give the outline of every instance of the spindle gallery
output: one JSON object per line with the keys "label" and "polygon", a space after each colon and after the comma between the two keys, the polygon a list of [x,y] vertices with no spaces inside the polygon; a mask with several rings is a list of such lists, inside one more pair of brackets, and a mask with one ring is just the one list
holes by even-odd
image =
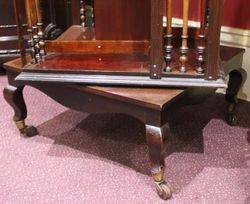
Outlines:
{"label": "spindle gallery", "polygon": [[[44,43],[42,33],[41,16],[35,7],[34,1],[25,1],[26,9],[28,10],[33,8],[36,13],[27,11],[30,54],[33,62],[24,66],[23,71],[19,77],[18,75],[18,80],[32,80],[35,76],[36,80],[57,81],[51,73],[70,73],[74,75],[65,75],[69,82],[77,82],[94,84],[101,83],[112,85],[116,85],[171,86],[191,86],[226,87],[223,70],[219,62],[219,44],[220,26],[218,25],[220,21],[220,1],[211,1],[203,0],[199,1],[200,5],[200,28],[191,28],[188,25],[190,5],[190,0],[183,0],[183,28],[173,27],[172,20],[172,8],[176,3],[171,0],[166,0],[167,6],[166,11],[163,11],[164,0],[126,1],[85,1],[83,0],[79,1],[79,13],[80,25],[73,25],[62,35],[57,39],[52,41],[48,40]],[[75,67],[62,62],[73,57],[75,59],[74,64]],[[114,16],[108,14],[120,12],[115,22],[111,22]],[[163,16],[167,16],[167,27],[163,28]],[[182,43],[172,43],[174,38],[175,42],[178,38]],[[76,69],[80,74],[71,73]],[[86,23],[88,20],[94,24]],[[209,11],[213,11],[211,17]],[[92,15],[86,15],[92,11]],[[198,43],[194,43],[198,37]],[[49,53],[45,58],[45,53]],[[196,29],[197,33],[192,31]],[[109,66],[105,65],[109,62]]]}
{"label": "spindle gallery", "polygon": [[[236,97],[242,82],[240,71],[244,51],[240,49],[224,47],[220,46],[221,16],[221,10],[222,0],[199,0],[195,1],[199,6],[199,27],[191,27],[189,23],[191,0],[182,0],[181,9],[183,23],[181,27],[174,26],[174,20],[173,11],[176,1],[170,0],[72,0],[69,14],[71,17],[72,25],[67,28],[64,33],[54,40],[46,39],[47,34],[43,29],[43,13],[39,0],[14,0],[16,19],[18,30],[21,58],[5,64],[9,80],[9,85],[4,91],[5,98],[15,111],[14,121],[22,134],[29,136],[37,134],[36,128],[25,124],[27,112],[22,93],[25,85],[35,87],[65,106],[81,111],[91,113],[121,113],[135,117],[145,124],[147,142],[151,161],[151,172],[160,198],[167,199],[171,197],[172,190],[164,178],[163,144],[168,134],[168,113],[174,103],[180,98],[187,96],[186,92],[191,87],[202,88],[202,92],[214,92],[216,88],[227,88],[225,77],[230,73],[230,78],[226,98],[228,105],[226,118],[228,123],[233,125],[237,119],[235,111]],[[27,15],[22,16],[20,10],[24,3]],[[167,20],[166,27],[162,24],[165,16]],[[23,26],[27,22],[28,28]]]}

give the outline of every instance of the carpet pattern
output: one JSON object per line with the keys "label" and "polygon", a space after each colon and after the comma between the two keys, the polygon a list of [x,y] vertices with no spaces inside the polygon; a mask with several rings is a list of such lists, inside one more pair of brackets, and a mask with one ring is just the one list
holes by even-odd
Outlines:
{"label": "carpet pattern", "polygon": [[[32,138],[22,138],[12,122],[13,111],[4,100],[1,92],[0,97],[0,203],[7,203],[127,203],[166,203],[189,204],[193,203],[224,204],[233,203],[245,204],[250,203],[250,153],[249,149],[250,127],[250,103],[241,101],[239,105],[239,126],[235,127],[228,126],[223,119],[225,111],[225,103],[222,95],[215,95],[207,99],[203,104],[183,106],[171,114],[170,126],[172,130],[165,153],[166,175],[167,180],[172,184],[174,192],[173,198],[168,201],[161,201],[155,192],[153,183],[149,173],[149,163],[148,152],[145,142],[145,128],[143,124],[133,118],[118,114],[97,114],[89,115],[64,108],[42,93],[30,87],[25,87],[24,94],[28,109],[27,123],[38,126],[39,135]],[[5,76],[0,76],[0,92],[8,84]]]}

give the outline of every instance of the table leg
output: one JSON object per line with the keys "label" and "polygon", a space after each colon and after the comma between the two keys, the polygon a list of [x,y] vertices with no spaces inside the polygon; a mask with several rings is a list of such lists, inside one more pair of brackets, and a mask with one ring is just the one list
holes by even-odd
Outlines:
{"label": "table leg", "polygon": [[229,75],[229,79],[228,88],[226,92],[226,96],[225,97],[228,105],[227,106],[226,120],[229,125],[233,126],[237,124],[237,120],[238,120],[236,112],[236,108],[238,100],[237,95],[238,97],[238,93],[243,83],[243,74],[241,71],[241,69],[237,70],[233,70]]}
{"label": "table leg", "polygon": [[164,138],[166,138],[166,134],[165,127],[158,127],[147,125],[146,126],[146,135],[149,152],[152,166],[151,171],[152,176],[156,185],[156,188],[158,193],[161,198],[165,200],[171,197],[172,193],[171,187],[169,185],[164,179],[164,167],[165,169],[163,154],[163,150]]}
{"label": "table leg", "polygon": [[14,115],[13,119],[16,125],[19,130],[24,136],[31,137],[37,135],[38,133],[36,128],[32,126],[28,126],[25,124],[25,120],[27,116],[27,110],[25,102],[23,96],[23,90],[24,86],[14,87],[16,86],[9,85],[3,90],[4,97],[7,102],[14,110]]}

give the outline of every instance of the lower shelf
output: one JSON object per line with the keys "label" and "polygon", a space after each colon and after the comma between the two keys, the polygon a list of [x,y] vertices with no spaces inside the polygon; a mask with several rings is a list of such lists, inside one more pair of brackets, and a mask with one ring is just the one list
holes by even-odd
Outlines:
{"label": "lower shelf", "polygon": [[121,86],[154,87],[204,87],[223,88],[227,87],[226,81],[222,78],[215,80],[207,80],[200,78],[186,78],[164,77],[160,79],[152,79],[148,76],[135,76],[113,75],[98,75],[76,74],[50,73],[28,72],[23,72],[16,77],[16,81],[35,82],[48,82],[71,83],[79,83],[89,85],[112,85]]}

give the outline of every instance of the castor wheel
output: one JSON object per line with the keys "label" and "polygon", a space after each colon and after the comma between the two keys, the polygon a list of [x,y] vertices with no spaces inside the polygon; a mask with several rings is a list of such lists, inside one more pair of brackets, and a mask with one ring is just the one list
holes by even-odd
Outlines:
{"label": "castor wheel", "polygon": [[28,126],[26,125],[24,120],[20,120],[22,121],[17,121],[15,122],[17,127],[22,135],[26,137],[32,137],[38,134],[38,133],[37,129],[33,126]]}
{"label": "castor wheel", "polygon": [[38,133],[38,132],[36,128],[37,127],[31,126],[26,126],[24,129],[20,130],[21,134],[22,134],[26,137],[32,137],[37,135]]}
{"label": "castor wheel", "polygon": [[228,112],[226,116],[226,122],[231,126],[236,126],[238,121],[238,119],[236,113],[232,112]]}
{"label": "castor wheel", "polygon": [[169,184],[164,181],[165,182],[155,182],[156,186],[156,189],[158,194],[161,199],[166,200],[172,197],[172,190]]}

